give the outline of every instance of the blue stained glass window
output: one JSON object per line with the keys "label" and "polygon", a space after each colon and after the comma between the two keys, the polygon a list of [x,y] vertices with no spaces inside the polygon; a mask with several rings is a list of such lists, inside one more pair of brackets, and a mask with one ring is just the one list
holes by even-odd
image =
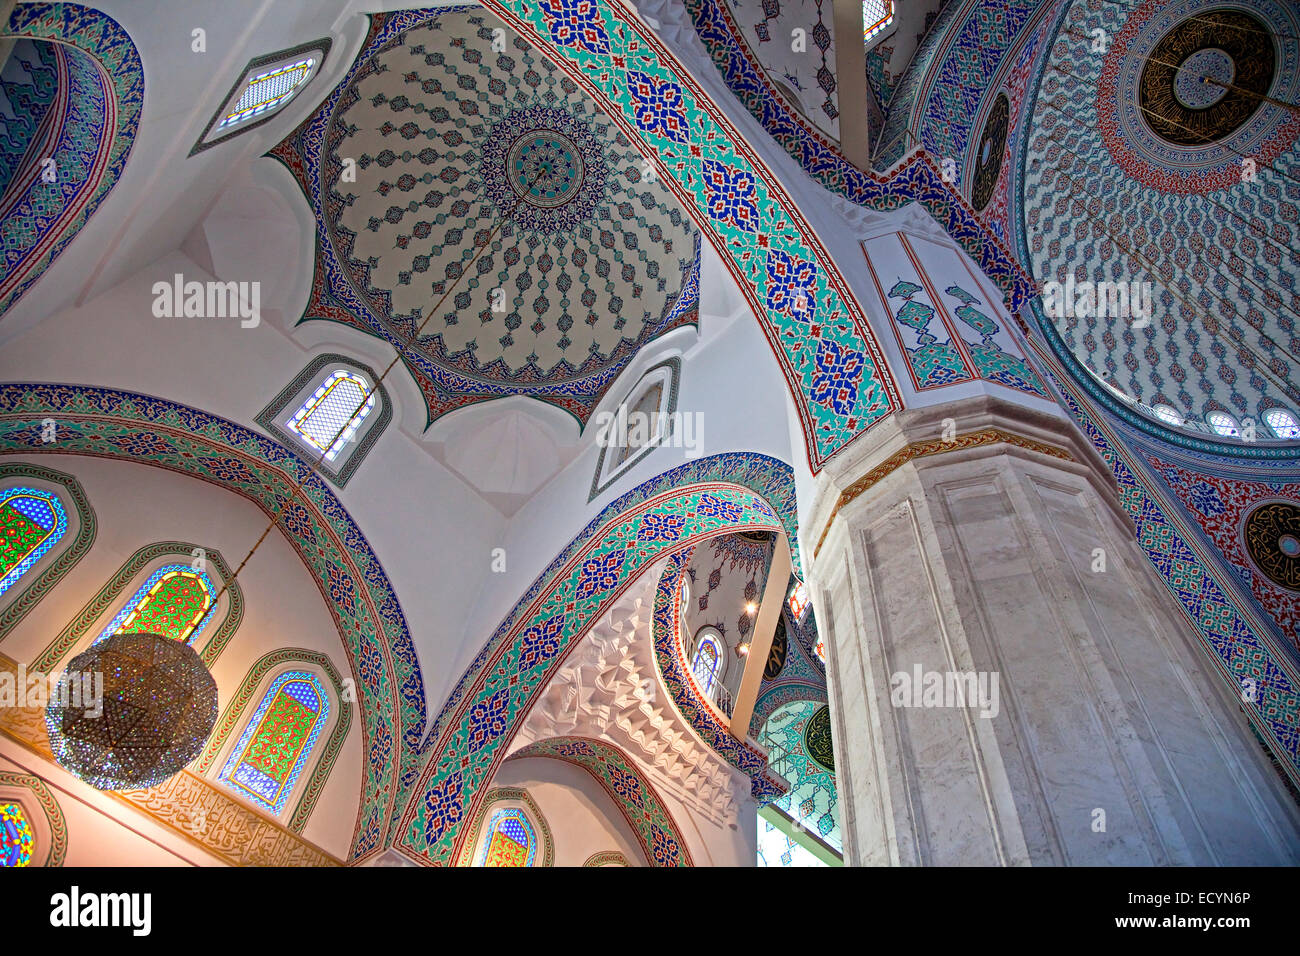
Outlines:
{"label": "blue stained glass window", "polygon": [[35,839],[31,826],[24,813],[22,807],[15,803],[0,804],[0,868],[11,867],[24,867],[30,865]]}
{"label": "blue stained glass window", "polygon": [[314,57],[306,57],[291,63],[284,63],[249,76],[237,101],[222,119],[217,129],[230,128],[285,104],[311,76],[317,64]]}
{"label": "blue stained glass window", "polygon": [[31,487],[12,487],[0,491],[0,596],[13,585],[63,537],[68,526],[66,513],[57,495]]}
{"label": "blue stained glass window", "polygon": [[878,35],[890,25],[894,17],[893,0],[862,0],[864,41],[869,41]]}
{"label": "blue stained glass window", "polygon": [[718,674],[721,657],[721,649],[716,639],[709,633],[703,633],[699,637],[692,663],[692,671],[706,693],[711,692]]}
{"label": "blue stained glass window", "polygon": [[478,854],[477,865],[488,867],[525,867],[532,866],[536,856],[537,842],[533,827],[523,810],[516,808],[501,808],[492,813],[483,837]]}
{"label": "blue stained glass window", "polygon": [[326,461],[333,462],[347,443],[351,440],[375,406],[375,393],[358,374],[339,368],[328,374],[316,390],[285,423],[286,427],[314,449],[323,453]]}
{"label": "blue stained glass window", "polygon": [[220,776],[225,784],[268,811],[278,814],[282,811],[324,728],[329,714],[329,697],[316,675],[302,671],[293,671],[281,675],[272,683],[229,756]]}

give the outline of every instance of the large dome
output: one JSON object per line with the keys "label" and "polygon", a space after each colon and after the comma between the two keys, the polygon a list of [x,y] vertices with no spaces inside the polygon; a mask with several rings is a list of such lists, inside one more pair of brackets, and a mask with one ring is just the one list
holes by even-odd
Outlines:
{"label": "large dome", "polygon": [[332,108],[322,156],[327,234],[349,283],[386,338],[416,345],[403,355],[430,397],[431,415],[482,398],[521,393],[553,401],[583,419],[640,345],[694,317],[697,260],[696,231],[664,183],[644,174],[649,167],[632,143],[575,83],[499,21],[483,13],[448,13],[385,41],[365,58]]}
{"label": "large dome", "polygon": [[[1300,115],[1265,98],[1292,104],[1300,100],[1300,9],[1284,0],[1227,5],[1206,0],[1150,0],[1137,6],[1071,0],[1058,27],[1027,124],[1022,222],[1033,275],[1039,282],[1150,283],[1151,315],[1099,315],[1069,308],[1047,314],[1067,346],[1096,378],[1141,404],[1160,409],[1165,421],[1200,423],[1215,410],[1258,421],[1270,406],[1298,407],[1300,294],[1295,286],[1300,189],[1297,143]],[[1091,52],[1099,36],[1106,52]]]}

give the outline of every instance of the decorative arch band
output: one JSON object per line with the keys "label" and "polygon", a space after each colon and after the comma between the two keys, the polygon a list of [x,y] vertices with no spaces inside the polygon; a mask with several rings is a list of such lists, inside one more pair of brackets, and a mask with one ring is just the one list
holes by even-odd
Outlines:
{"label": "decorative arch band", "polygon": [[467,670],[434,722],[422,756],[422,765],[395,834],[399,851],[421,862],[450,866],[465,839],[463,822],[473,817],[481,797],[533,701],[587,627],[604,613],[641,573],[659,561],[704,539],[737,530],[784,530],[793,541],[795,530],[794,476],[788,465],[763,455],[734,453],[700,459],[666,472],[614,501],[568,546],[530,588]]}
{"label": "decorative arch band", "polygon": [[[0,247],[0,315],[4,315],[50,266],[83,227],[119,179],[130,154],[139,125],[144,97],[144,76],[141,60],[132,39],[112,17],[86,6],[67,2],[17,4],[0,34],[58,44],[59,90],[52,107],[60,111],[54,133],[44,140],[50,155],[29,159],[15,177],[12,188],[1,201],[6,228]],[[46,174],[53,160],[53,182]]]}
{"label": "decorative arch band", "polygon": [[[188,475],[237,493],[270,515],[280,510],[279,528],[319,588],[334,619],[358,684],[364,747],[362,792],[350,856],[355,860],[383,847],[396,796],[399,761],[418,746],[425,720],[425,697],[420,670],[405,618],[389,580],[364,535],[322,478],[295,452],[240,425],[184,405],[136,393],[83,386],[36,384],[0,384],[0,454],[72,454],[128,460]],[[59,422],[59,441],[49,444],[41,442],[41,421],[52,416]]]}
{"label": "decorative arch band", "polygon": [[651,865],[659,867],[688,867],[694,865],[679,829],[658,794],[638,769],[620,749],[609,743],[581,737],[559,737],[536,742],[511,755],[511,759],[542,757],[560,760],[582,768],[606,791],[636,834]]}

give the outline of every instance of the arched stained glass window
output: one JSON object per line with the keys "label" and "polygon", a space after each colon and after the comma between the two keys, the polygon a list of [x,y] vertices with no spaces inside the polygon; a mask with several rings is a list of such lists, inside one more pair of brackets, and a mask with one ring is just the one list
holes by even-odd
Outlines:
{"label": "arched stained glass window", "polygon": [[0,803],[0,867],[17,867],[28,866],[31,860],[35,841],[34,834],[21,806],[15,803]]}
{"label": "arched stained glass window", "polygon": [[1300,438],[1300,423],[1290,411],[1280,407],[1276,407],[1266,410],[1263,416],[1265,421],[1276,436],[1285,439],[1293,439]]}
{"label": "arched stained glass window", "polygon": [[286,427],[314,449],[323,452],[325,460],[333,462],[374,408],[377,399],[367,382],[354,372],[337,368],[328,374],[316,390],[285,423]]}
{"label": "arched stained glass window", "polygon": [[697,680],[706,693],[711,692],[718,674],[721,657],[721,647],[712,633],[706,631],[699,635],[692,663],[692,670]]}
{"label": "arched stained glass window", "polygon": [[870,41],[888,27],[893,19],[894,13],[892,0],[863,0],[862,8],[863,12],[864,41]]}
{"label": "arched stained glass window", "polygon": [[67,516],[57,494],[28,487],[12,487],[0,491],[0,595],[4,594],[28,570],[64,535],[68,526]]}
{"label": "arched stained glass window", "polygon": [[281,812],[327,721],[329,710],[329,699],[322,684],[313,674],[301,671],[283,673],[271,685],[230,755],[221,773],[222,782],[275,815]]}
{"label": "arched stained glass window", "polygon": [[491,815],[480,852],[480,865],[487,867],[525,867],[532,866],[536,854],[537,842],[534,829],[525,812],[518,808],[500,808]]}
{"label": "arched stained glass window", "polygon": [[1206,419],[1214,432],[1223,437],[1239,437],[1240,433],[1238,423],[1232,415],[1218,410],[1207,414]]}
{"label": "arched stained glass window", "polygon": [[96,643],[116,633],[147,632],[190,643],[205,629],[216,592],[208,575],[187,565],[177,564],[158,568],[135,593],[97,639]]}

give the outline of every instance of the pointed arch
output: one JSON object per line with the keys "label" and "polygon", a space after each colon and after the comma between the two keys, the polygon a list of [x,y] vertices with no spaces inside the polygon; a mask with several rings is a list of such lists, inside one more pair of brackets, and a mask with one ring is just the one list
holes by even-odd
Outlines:
{"label": "pointed arch", "polygon": [[[426,700],[421,672],[404,614],[386,574],[360,528],[321,476],[304,467],[300,457],[265,435],[195,408],[147,395],[113,389],[46,383],[0,384],[0,455],[34,451],[135,461],[198,478],[240,495],[268,514],[280,514],[280,529],[325,599],[355,677],[362,720],[365,775],[350,859],[358,861],[383,850],[398,794],[398,769],[416,772],[417,766],[399,766],[404,759],[414,764],[426,717]],[[39,423],[48,416],[59,421],[59,441],[52,446],[41,443]],[[216,642],[214,634],[200,656],[209,662]]]}
{"label": "pointed arch", "polygon": [[[12,854],[16,864],[19,856],[25,857],[27,866],[61,867],[66,857],[68,836],[67,825],[62,811],[53,793],[42,779],[32,774],[14,771],[0,771],[0,826],[5,826],[6,808],[14,808],[8,810],[10,850],[15,851],[18,841],[25,841],[26,847]],[[0,858],[0,867],[14,864],[7,864]]]}
{"label": "pointed arch", "polygon": [[329,689],[335,720],[323,746],[315,756],[308,778],[287,825],[294,832],[302,832],[334,766],[351,726],[353,705],[348,699],[340,673],[327,655],[299,648],[285,648],[268,653],[254,663],[237,691],[221,713],[207,744],[194,767],[196,774],[205,775],[216,765],[218,758],[268,675],[276,675],[297,665],[305,665],[324,674]]}
{"label": "pointed arch", "polygon": [[[49,136],[50,154],[18,171],[0,202],[7,225],[5,254],[0,260],[0,315],[4,315],[43,274],[80,231],[120,178],[138,132],[144,97],[144,75],[141,59],[131,38],[113,17],[87,6],[66,2],[16,4],[1,34],[57,44],[59,82],[66,90],[58,100],[57,134]],[[57,173],[54,183],[43,176],[44,162],[52,160]]]}
{"label": "pointed arch", "polygon": [[309,670],[289,670],[277,676],[263,696],[260,704],[248,720],[238,741],[231,751],[219,776],[221,782],[247,800],[276,816],[282,812],[325,727],[331,712],[331,698],[319,678]]}
{"label": "pointed arch", "polygon": [[[547,820],[526,789],[515,787],[498,787],[488,792],[470,828],[470,837],[459,860],[459,866],[529,866],[552,867],[554,857],[554,840]],[[508,830],[505,834],[498,831],[502,825]]]}
{"label": "pointed arch", "polygon": [[522,722],[532,695],[551,677],[586,626],[603,614],[641,572],[657,561],[713,536],[745,530],[782,531],[796,541],[793,469],[776,459],[753,453],[729,453],[698,459],[664,473],[615,500],[569,544],[527,591],[456,686],[433,725],[421,754],[422,769],[410,775],[415,786],[402,797],[406,805],[397,828],[397,848],[412,858],[437,865],[449,865],[458,858],[466,838],[464,823],[481,805],[481,792],[505,756],[506,745]]}
{"label": "pointed arch", "polygon": [[115,634],[130,632],[148,632],[190,645],[196,640],[206,626],[217,591],[206,571],[187,564],[166,564],[154,571],[150,576],[123,605],[116,616],[103,628],[95,644]]}
{"label": "pointed arch", "polygon": [[[95,643],[116,632],[124,625],[142,626],[145,622],[127,621],[133,611],[149,598],[150,589],[161,583],[166,568],[178,573],[193,572],[190,563],[200,553],[220,581],[228,584],[221,606],[210,616],[219,620],[200,652],[200,657],[209,668],[225,647],[242,621],[245,606],[243,592],[237,581],[231,582],[231,570],[220,552],[183,542],[155,542],[136,551],[32,662],[32,670],[53,672],[75,646],[91,633],[94,626],[125,592],[151,568],[155,569],[123,602],[112,621],[95,637]],[[214,598],[219,589],[205,570],[206,586]],[[151,622],[161,634],[163,620]],[[192,640],[200,636],[192,630],[185,636]],[[208,632],[212,622],[205,622],[202,631]]]}
{"label": "pointed arch", "polygon": [[513,753],[510,759],[523,759],[531,757],[548,757],[575,765],[586,771],[609,795],[637,836],[650,865],[660,867],[689,867],[694,865],[680,830],[655,789],[631,760],[618,747],[603,741],[580,737],[559,737],[536,742]]}

